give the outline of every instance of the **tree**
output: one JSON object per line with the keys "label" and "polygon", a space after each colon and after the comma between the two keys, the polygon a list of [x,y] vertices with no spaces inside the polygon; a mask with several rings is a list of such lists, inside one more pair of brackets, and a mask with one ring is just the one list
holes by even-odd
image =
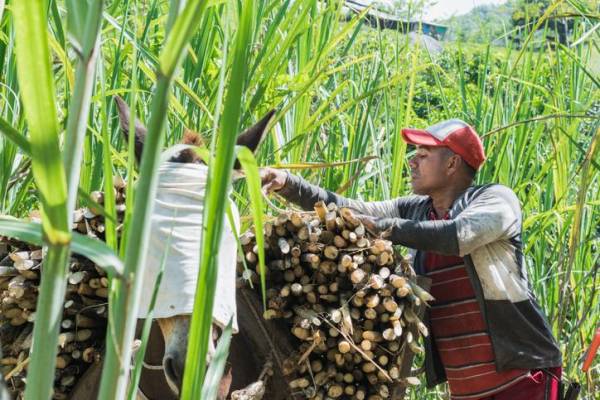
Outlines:
{"label": "tree", "polygon": [[370,3],[375,6],[376,9],[386,12],[405,19],[419,19],[426,8],[436,3],[436,0],[374,0]]}
{"label": "tree", "polygon": [[550,0],[515,0],[514,3],[514,10],[512,16],[513,25],[521,27],[528,23],[529,21],[536,20],[543,15],[546,10],[550,4]]}

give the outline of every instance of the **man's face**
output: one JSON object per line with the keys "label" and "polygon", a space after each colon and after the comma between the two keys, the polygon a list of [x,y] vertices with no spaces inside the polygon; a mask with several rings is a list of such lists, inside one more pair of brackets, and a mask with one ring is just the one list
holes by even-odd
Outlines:
{"label": "man's face", "polygon": [[409,166],[411,170],[411,183],[414,193],[420,195],[428,195],[435,191],[448,185],[448,161],[452,154],[449,150],[443,147],[417,146],[416,154],[409,160]]}

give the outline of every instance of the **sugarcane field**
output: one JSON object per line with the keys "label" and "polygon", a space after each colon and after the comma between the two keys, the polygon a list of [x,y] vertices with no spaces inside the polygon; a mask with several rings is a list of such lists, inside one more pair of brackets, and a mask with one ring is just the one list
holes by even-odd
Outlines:
{"label": "sugarcane field", "polygon": [[600,1],[591,0],[0,0],[0,373],[0,400],[594,400],[600,400]]}

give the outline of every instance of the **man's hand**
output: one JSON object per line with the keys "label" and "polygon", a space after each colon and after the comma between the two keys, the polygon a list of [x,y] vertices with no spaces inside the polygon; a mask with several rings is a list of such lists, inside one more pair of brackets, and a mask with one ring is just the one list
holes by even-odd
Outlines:
{"label": "man's hand", "polygon": [[287,180],[287,172],[286,171],[266,167],[268,168],[261,168],[259,172],[260,172],[261,181],[263,190],[267,194],[272,192],[277,191],[284,187]]}
{"label": "man's hand", "polygon": [[364,215],[355,215],[362,223],[367,231],[373,235],[378,236],[382,238],[389,238],[391,235],[391,228],[383,231],[377,226],[377,219],[370,216]]}

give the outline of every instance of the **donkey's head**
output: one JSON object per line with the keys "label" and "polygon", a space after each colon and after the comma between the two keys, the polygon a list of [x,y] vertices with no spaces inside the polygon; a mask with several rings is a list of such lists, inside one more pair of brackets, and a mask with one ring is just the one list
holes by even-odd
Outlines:
{"label": "donkey's head", "polygon": [[[168,318],[158,318],[158,324],[161,329],[164,340],[165,349],[162,363],[167,381],[174,392],[178,394],[182,382],[184,365],[187,349],[188,336],[190,321],[190,315],[178,315]],[[239,135],[236,144],[249,148],[252,152],[256,150],[262,139],[268,125],[275,112],[271,111],[257,123]],[[135,146],[135,155],[139,163],[142,156],[147,130],[140,121],[136,119],[134,136]],[[126,103],[119,97],[115,97],[123,134],[129,139],[130,110]],[[168,161],[182,163],[203,163],[194,149],[186,148],[172,156]],[[184,135],[183,144],[196,145],[202,145],[201,135],[188,131]],[[169,265],[166,265],[163,282],[169,278]],[[234,168],[239,170],[239,163],[237,159]],[[154,346],[151,340],[148,346]],[[234,284],[230,290],[235,291]],[[236,259],[234,253],[232,259]],[[213,329],[216,333],[219,329]]]}
{"label": "donkey's head", "polygon": [[[246,147],[255,152],[263,138],[267,126],[274,115],[275,110],[271,110],[257,123],[240,134],[237,139],[237,145]],[[114,97],[117,106],[120,122],[121,130],[127,140],[129,139],[130,117],[130,109],[126,102],[119,96]],[[136,118],[135,122],[134,145],[136,159],[140,162],[142,156],[144,144],[147,133],[147,128]],[[203,163],[200,157],[193,149],[188,148],[182,150],[173,156],[169,161],[184,163]],[[202,137],[197,133],[186,129],[183,137],[182,144],[200,146],[204,144]],[[236,160],[234,167],[236,170],[240,169],[239,161]]]}

